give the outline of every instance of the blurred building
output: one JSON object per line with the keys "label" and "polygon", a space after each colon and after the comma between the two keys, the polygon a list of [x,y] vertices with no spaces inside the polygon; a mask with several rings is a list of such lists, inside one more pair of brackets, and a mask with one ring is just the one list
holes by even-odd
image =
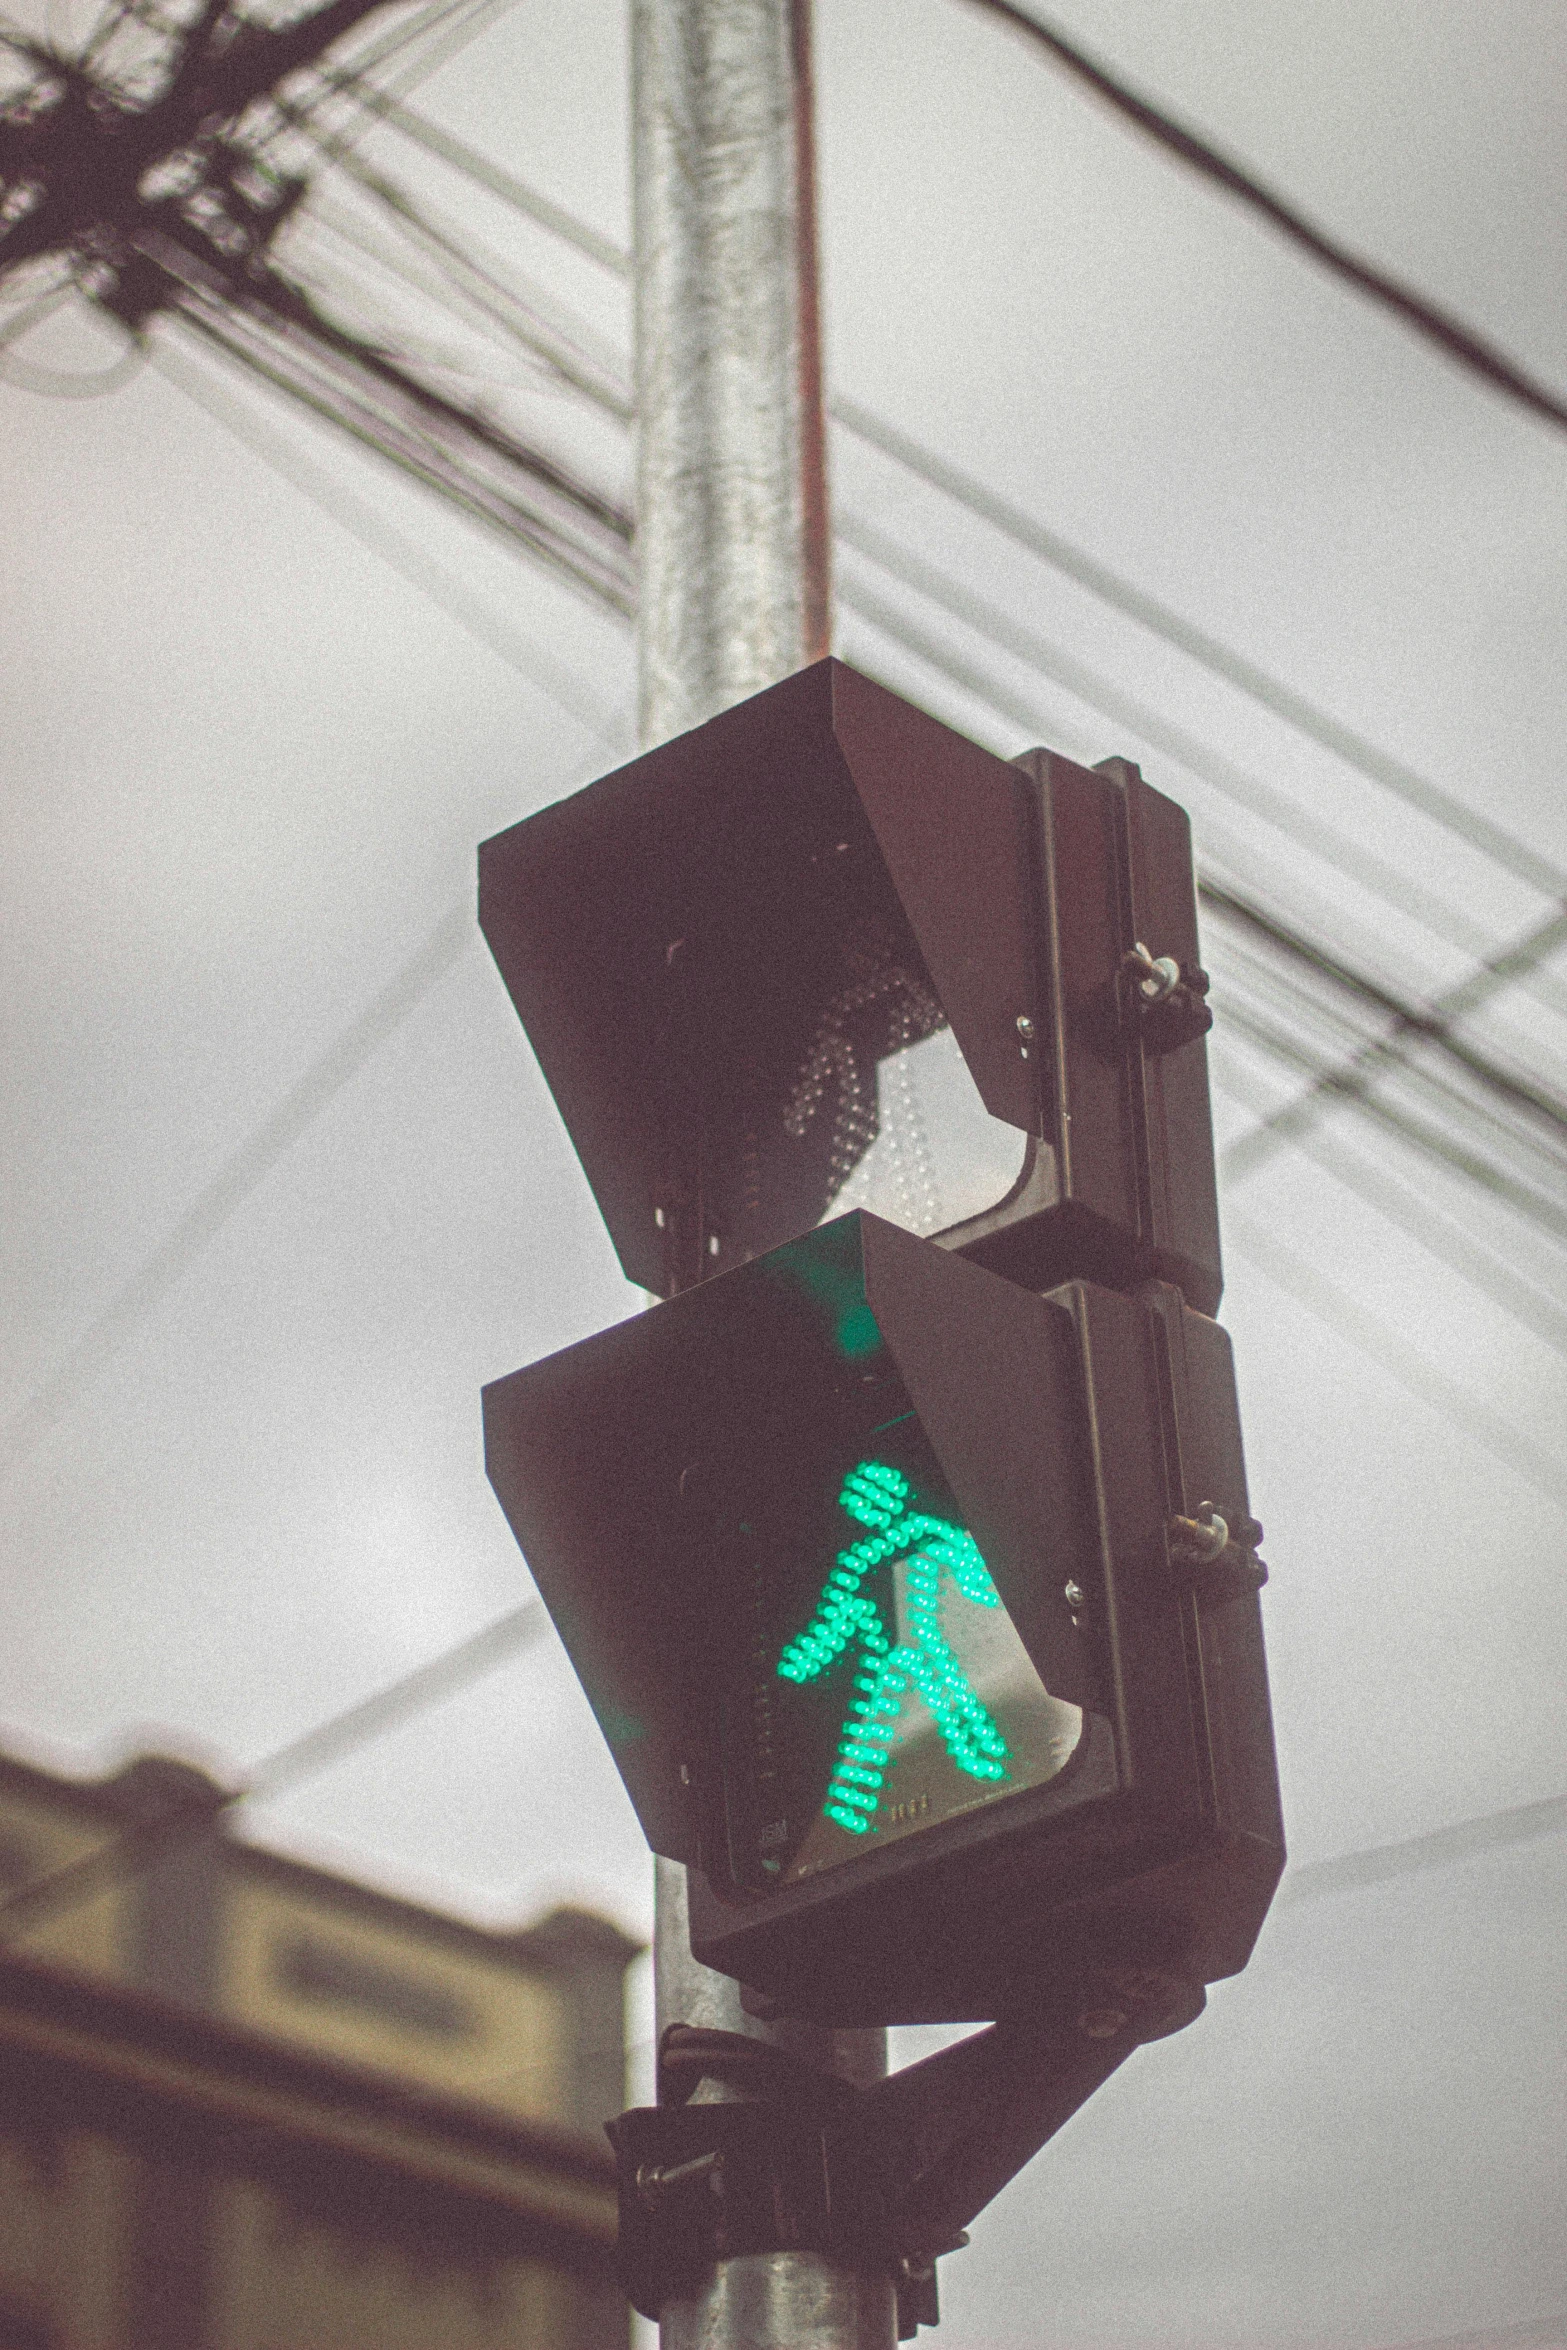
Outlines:
{"label": "blurred building", "polygon": [[0,1757],[0,1899],[20,1897],[0,1960],[0,2350],[437,2350],[625,2350],[628,2315],[613,2280],[614,2172],[601,2124],[624,2104],[623,1977],[636,1946],[602,1918],[563,1908],[527,1930],[491,1933],[248,1846],[224,1833],[221,1791],[186,1765],[145,1757],[108,1781],[84,1786]]}

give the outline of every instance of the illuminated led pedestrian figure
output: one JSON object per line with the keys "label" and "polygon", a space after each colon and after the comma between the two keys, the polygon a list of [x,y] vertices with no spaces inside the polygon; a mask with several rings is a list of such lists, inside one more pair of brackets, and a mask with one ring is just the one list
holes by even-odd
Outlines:
{"label": "illuminated led pedestrian figure", "polygon": [[[786,1646],[776,1668],[780,1677],[802,1684],[817,1679],[851,1648],[858,1651],[860,1667],[823,1808],[824,1816],[855,1835],[871,1831],[885,1778],[889,1747],[910,1694],[924,1700],[955,1766],[977,1780],[1005,1780],[1006,1741],[974,1690],[941,1627],[944,1580],[975,1605],[997,1608],[1000,1597],[970,1533],[955,1524],[909,1508],[912,1488],[900,1471],[877,1462],[860,1462],[845,1480],[839,1505],[869,1532],[837,1555],[809,1627]],[[893,1645],[876,1604],[861,1589],[866,1576],[885,1562],[906,1556],[904,1612],[909,1636]]]}

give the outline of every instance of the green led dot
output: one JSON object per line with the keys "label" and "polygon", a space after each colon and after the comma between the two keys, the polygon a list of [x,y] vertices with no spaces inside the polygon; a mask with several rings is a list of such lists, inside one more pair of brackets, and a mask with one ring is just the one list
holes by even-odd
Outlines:
{"label": "green led dot", "polygon": [[[886,1462],[861,1461],[844,1477],[839,1506],[867,1532],[835,1555],[810,1626],[784,1649],[777,1668],[780,1677],[798,1683],[819,1678],[853,1645],[860,1658],[822,1813],[853,1834],[865,1834],[872,1824],[905,1704],[912,1693],[925,1705],[955,1766],[989,1785],[1006,1779],[1006,1742],[971,1683],[943,1627],[944,1594],[991,1608],[1001,1601],[970,1531],[912,1506],[911,1480]],[[891,1639],[875,1599],[860,1588],[867,1574],[893,1558],[907,1560],[902,1581],[903,1635]]]}
{"label": "green led dot", "polygon": [[857,1766],[835,1762],[828,1784],[841,1800],[848,1801],[860,1808],[875,1809],[875,1796],[863,1791]]}

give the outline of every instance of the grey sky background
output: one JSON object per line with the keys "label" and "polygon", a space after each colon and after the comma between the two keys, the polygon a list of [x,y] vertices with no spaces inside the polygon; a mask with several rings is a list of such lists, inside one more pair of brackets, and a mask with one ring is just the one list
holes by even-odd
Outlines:
{"label": "grey sky background", "polygon": [[[0,1741],[82,1773],[155,1740],[230,1775],[518,1603],[528,1580],[480,1468],[479,1384],[635,1309],[496,973],[462,923],[479,838],[616,763],[631,747],[629,634],[426,497],[169,333],[126,387],[88,400],[0,386],[4,1065],[7,1119]],[[1014,37],[960,0],[817,0],[828,366],[834,384],[1563,865],[1566,438],[1485,391],[1140,142]],[[947,2348],[1562,2343],[1564,1839],[1557,1833],[1346,1892],[1305,1876],[1199,2026],[1135,2060],[992,2210],[944,2274]],[[1227,1322],[1237,1346],[1254,1502],[1268,1529],[1266,1617],[1293,1858],[1306,1865],[1567,1793],[1560,1247],[1500,1202],[1344,1109],[1226,1189]],[[1567,386],[1567,8],[1515,0],[1063,0],[1056,21],[1338,233]],[[1125,752],[1191,809],[1206,867],[1417,999],[1462,978],[1475,956],[1414,909],[1418,889],[1495,945],[1542,920],[1550,902],[841,431],[832,479],[842,521],[871,525],[1335,832],[1345,870],[843,546],[838,649],[1001,751]],[[651,1870],[575,1683],[550,1642],[245,1820],[248,1834],[489,1919],[583,1898],[646,1930]],[[628,240],[624,27],[616,0],[518,1],[417,90],[418,106],[620,244]],[[382,131],[362,148],[626,351],[624,285]],[[385,1033],[140,1318],[93,1330],[322,1057],[366,1017]],[[1235,938],[1210,926],[1221,1144],[1300,1086],[1239,1024],[1256,978]],[[1547,987],[1501,997],[1465,1033],[1542,1086],[1567,1085],[1566,958]],[[438,569],[503,660],[190,396],[192,387]],[[624,442],[522,374],[498,387],[535,430],[624,492]],[[117,355],[104,328],[65,313],[20,347],[21,363],[88,372]],[[1527,1320],[1451,1260],[1466,1247],[1549,1303]],[[933,641],[921,660],[865,616],[875,596]],[[375,1009],[438,932],[406,1016]],[[301,253],[347,287],[357,264],[323,239]],[[79,40],[89,16],[54,0],[53,37]],[[1393,1186],[1420,1238],[1370,1203]]]}

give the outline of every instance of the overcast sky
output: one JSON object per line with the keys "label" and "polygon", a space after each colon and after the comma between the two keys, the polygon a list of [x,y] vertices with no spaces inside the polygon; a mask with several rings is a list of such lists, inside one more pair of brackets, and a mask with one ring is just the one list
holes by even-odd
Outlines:
{"label": "overcast sky", "polygon": [[[529,1583],[480,1468],[479,1385],[635,1308],[497,975],[465,921],[477,841],[626,755],[634,680],[625,628],[172,333],[132,381],[88,400],[1,387],[6,1137],[3,1742],[50,1764],[91,1773],[152,1742],[236,1773],[516,1604]],[[1560,1247],[1488,1192],[1344,1107],[1226,1191],[1227,1323],[1237,1345],[1254,1506],[1268,1527],[1266,1617],[1296,1888],[1195,2029],[1140,2056],[1000,2201],[944,2275],[947,2348],[1562,2343],[1567,2281],[1561,2238],[1564,1841],[1558,1833],[1345,1892],[1309,1866],[1567,1793]],[[827,347],[832,385],[1112,567],[1557,864],[1565,866],[1567,440],[1444,361],[1143,143],[991,19],[957,0],[817,0]],[[838,649],[1001,751],[1126,752],[1191,809],[1204,865],[1408,997],[1428,998],[1549,913],[1551,896],[1408,807],[844,431],[832,456],[840,513],[870,525],[1204,746],[1206,775],[844,548]],[[1541,0],[1063,0],[1056,21],[1327,225],[1567,387],[1567,8]],[[561,1653],[549,1642],[246,1820],[249,1834],[488,1919],[582,1898],[645,1931],[651,1870]],[[618,0],[517,1],[418,89],[417,105],[622,246],[628,231],[624,27]],[[362,148],[626,351],[624,285],[383,132]],[[1221,1142],[1302,1083],[1243,1026],[1267,990],[1237,939],[1211,933]],[[1498,1000],[1465,1031],[1493,1060],[1563,1093],[1566,963]],[[467,628],[257,453],[256,435],[441,570]],[[623,443],[523,376],[501,388],[533,428],[625,492]],[[64,313],[19,348],[23,364],[89,372],[117,356],[103,330]],[[1270,1016],[1318,1045],[1337,1013],[1274,996]],[[1282,820],[1241,807],[1215,760],[1282,795]],[[872,594],[933,643],[923,660],[865,615]],[[236,408],[243,442],[192,391]],[[305,1085],[291,1140],[267,1137]]]}

